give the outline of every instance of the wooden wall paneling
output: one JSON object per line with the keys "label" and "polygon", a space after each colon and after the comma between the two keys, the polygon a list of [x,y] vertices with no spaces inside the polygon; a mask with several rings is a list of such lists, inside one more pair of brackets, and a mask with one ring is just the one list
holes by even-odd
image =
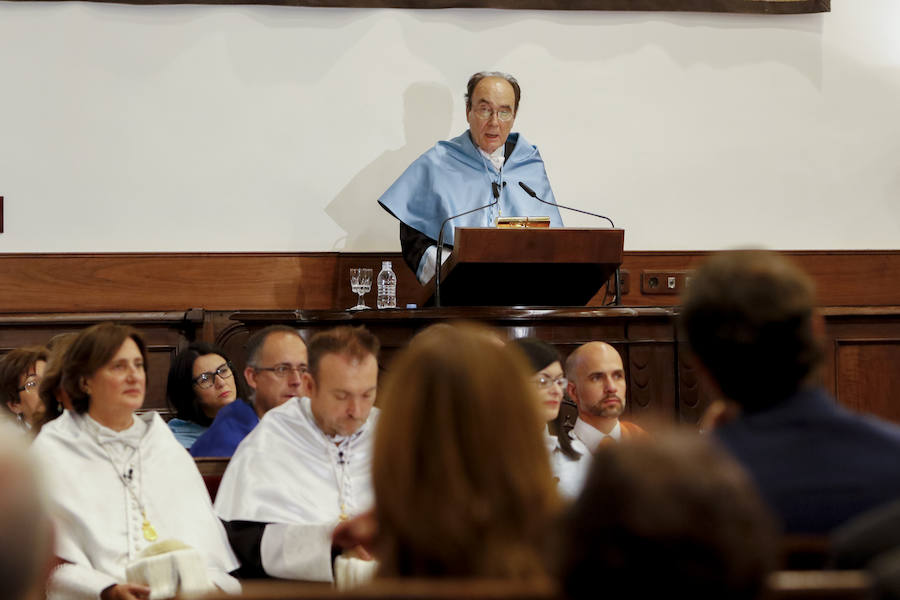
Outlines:
{"label": "wooden wall paneling", "polygon": [[[468,319],[496,327],[509,337],[536,336],[557,346],[564,358],[580,344],[594,340],[608,341],[620,350],[629,373],[628,404],[638,421],[658,413],[671,415],[679,423],[697,423],[711,396],[699,386],[696,371],[677,342],[673,320],[676,311],[670,308],[633,308],[609,309],[424,309],[352,313],[345,311],[209,311],[193,310],[146,312],[0,314],[0,353],[25,345],[43,344],[57,333],[75,331],[101,321],[129,322],[143,332],[151,349],[148,408],[165,408],[164,390],[168,364],[177,351],[196,338],[221,344],[240,370],[245,364],[244,345],[251,332],[271,323],[285,323],[296,327],[307,337],[322,329],[340,324],[366,325],[380,337],[384,349],[380,366],[388,368],[393,354],[417,332],[432,323]],[[824,307],[826,352],[822,380],[842,404],[900,422],[900,409],[892,391],[900,386],[900,307]]]}
{"label": "wooden wall paneling", "polygon": [[837,366],[840,376],[837,381],[837,398],[840,403],[856,411],[872,413],[900,424],[900,398],[897,391],[900,387],[900,338],[890,340],[840,340],[837,345]]}
{"label": "wooden wall paneling", "polygon": [[301,307],[324,309],[332,307],[337,253],[279,254],[272,253],[216,254],[183,253],[161,254],[12,254],[0,257],[0,312],[68,312],[174,310],[187,306],[213,310],[228,310],[236,307],[258,309],[296,308]]}
{"label": "wooden wall paneling", "polygon": [[[0,254],[0,313],[134,311],[178,310],[188,306],[211,311],[248,310],[342,310],[356,303],[349,286],[349,269],[353,266],[371,266],[377,273],[383,259],[391,260],[398,279],[398,305],[404,307],[419,296],[421,288],[398,253],[276,253],[62,254]],[[820,306],[900,306],[900,250],[880,251],[787,251],[817,282]],[[703,262],[707,253],[698,251],[658,252],[633,251],[625,253],[623,265],[633,282],[623,299],[625,307],[674,306],[680,301],[677,295],[641,294],[640,272],[690,271]],[[590,301],[593,307],[601,305],[602,291]],[[367,303],[375,306],[375,290],[367,294]]]}
{"label": "wooden wall paneling", "polygon": [[[817,287],[818,305],[823,306],[900,306],[900,250],[800,250],[781,252],[796,263],[813,278]],[[625,253],[622,268],[628,271],[631,280],[630,291],[622,297],[625,306],[673,306],[679,304],[679,295],[643,295],[640,289],[640,276],[642,271],[690,271],[701,265],[709,253],[704,251],[631,251]],[[601,293],[592,299],[591,305],[599,305]]]}
{"label": "wooden wall paneling", "polygon": [[858,309],[830,308],[822,310],[825,321],[825,362],[823,372],[823,382],[841,404],[860,412],[867,412],[900,423],[900,404],[895,390],[900,386],[900,307],[871,307]]}
{"label": "wooden wall paneling", "polygon": [[0,315],[0,354],[21,346],[46,344],[53,336],[63,333],[76,332],[100,322],[111,321],[132,325],[140,331],[148,348],[147,387],[144,409],[155,409],[168,414],[165,396],[166,379],[171,361],[179,350],[195,339],[202,326],[204,316],[201,310],[133,313],[40,314]]}
{"label": "wooden wall paneling", "polygon": [[677,395],[678,399],[677,416],[678,422],[686,424],[699,425],[701,419],[713,398],[709,390],[701,384],[699,373],[693,360],[683,346],[676,346],[677,358]]}

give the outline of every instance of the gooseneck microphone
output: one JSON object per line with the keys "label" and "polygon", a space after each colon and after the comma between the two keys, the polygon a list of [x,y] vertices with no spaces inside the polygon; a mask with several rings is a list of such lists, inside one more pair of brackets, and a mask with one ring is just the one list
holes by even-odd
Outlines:
{"label": "gooseneck microphone", "polygon": [[533,189],[523,182],[519,180],[518,184],[528,195],[542,203],[560,208],[563,208],[607,220],[612,228],[616,228],[613,222],[609,217],[595,213],[547,201],[539,197]]}
{"label": "gooseneck microphone", "polygon": [[[570,210],[591,216],[604,219],[609,222],[611,227],[615,228],[613,221],[608,217],[595,213],[547,201],[539,197],[533,189],[523,182],[519,180],[518,184],[528,195],[542,203],[560,208],[564,208]],[[615,294],[614,305],[621,305],[621,296],[620,269],[618,266],[615,271]]]}
{"label": "gooseneck microphone", "polygon": [[491,181],[492,193],[494,200],[489,203],[449,217],[442,222],[437,242],[435,281],[435,291],[434,295],[436,308],[441,306],[440,297],[440,292],[443,243],[445,226],[448,222],[459,217],[488,208],[495,205],[499,202],[501,187],[505,187],[506,182],[502,182],[502,186],[495,181]]}

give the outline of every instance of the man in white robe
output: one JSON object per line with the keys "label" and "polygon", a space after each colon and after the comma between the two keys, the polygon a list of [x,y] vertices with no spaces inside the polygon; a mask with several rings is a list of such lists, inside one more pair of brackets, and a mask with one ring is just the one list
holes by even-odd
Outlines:
{"label": "man in white robe", "polygon": [[303,375],[308,396],[292,399],[266,413],[258,425],[240,444],[223,477],[214,508],[225,523],[231,544],[243,564],[242,577],[265,576],[312,581],[333,581],[333,559],[345,549],[358,558],[369,558],[361,549],[333,548],[332,534],[337,523],[369,510],[373,503],[370,466],[377,409],[373,409],[377,385],[379,341],[364,328],[341,327],[316,334],[309,343],[309,371]]}

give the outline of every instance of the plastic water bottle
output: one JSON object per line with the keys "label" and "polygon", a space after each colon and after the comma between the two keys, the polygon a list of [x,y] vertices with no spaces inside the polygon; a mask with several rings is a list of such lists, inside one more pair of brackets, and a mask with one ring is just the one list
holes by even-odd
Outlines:
{"label": "plastic water bottle", "polygon": [[397,279],[395,274],[392,270],[392,265],[391,261],[382,261],[382,269],[378,275],[377,280],[377,309],[396,308],[396,287]]}

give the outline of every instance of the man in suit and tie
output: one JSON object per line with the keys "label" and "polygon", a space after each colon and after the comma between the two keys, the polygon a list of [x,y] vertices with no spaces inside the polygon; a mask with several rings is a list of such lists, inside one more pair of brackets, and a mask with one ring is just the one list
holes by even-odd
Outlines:
{"label": "man in suit and tie", "polygon": [[592,453],[596,453],[601,445],[615,442],[635,436],[647,435],[645,431],[637,425],[619,420],[625,408],[627,383],[623,363],[619,353],[610,345],[604,342],[594,341],[580,346],[566,359],[566,374],[568,378],[568,394],[577,405],[579,415],[572,432]]}

